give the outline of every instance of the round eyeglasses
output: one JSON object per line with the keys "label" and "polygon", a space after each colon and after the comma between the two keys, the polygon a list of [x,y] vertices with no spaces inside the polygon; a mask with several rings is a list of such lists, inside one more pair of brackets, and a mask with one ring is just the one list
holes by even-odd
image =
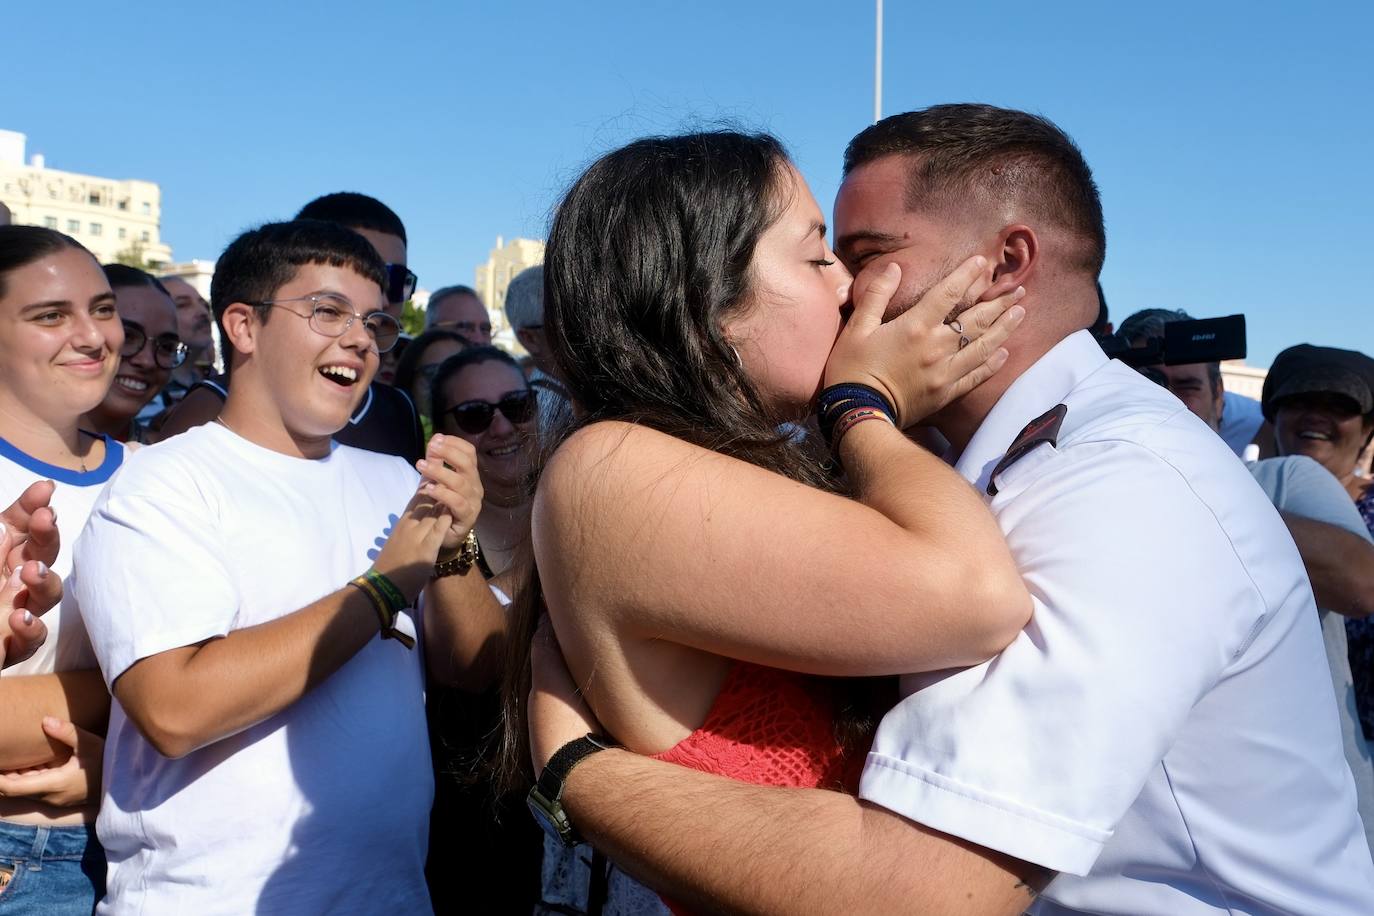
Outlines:
{"label": "round eyeglasses", "polygon": [[[360,320],[379,354],[388,352],[396,345],[401,333],[401,327],[397,319],[380,310],[363,315],[354,311],[352,305],[342,298],[328,295],[313,295],[279,300],[268,300],[250,304],[257,306],[281,308],[299,317],[306,318],[313,331],[327,337],[336,338],[343,336],[355,322]],[[280,304],[287,302],[307,302],[311,304],[311,311],[304,315]]]}
{"label": "round eyeglasses", "polygon": [[536,403],[535,392],[527,390],[504,394],[496,403],[480,400],[469,400],[456,405],[446,411],[460,429],[470,435],[480,435],[488,430],[498,409],[511,424],[521,424],[529,422],[533,416]]}
{"label": "round eyeglasses", "polygon": [[184,363],[188,354],[188,347],[174,334],[169,333],[150,338],[143,326],[139,323],[123,319],[124,343],[120,350],[121,357],[133,358],[151,343],[155,364],[164,369],[176,369]]}

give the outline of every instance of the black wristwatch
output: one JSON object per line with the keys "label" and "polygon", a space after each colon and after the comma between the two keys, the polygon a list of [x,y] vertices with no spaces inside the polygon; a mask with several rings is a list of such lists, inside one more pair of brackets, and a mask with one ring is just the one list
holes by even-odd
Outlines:
{"label": "black wristwatch", "polygon": [[621,747],[616,742],[602,735],[589,734],[564,745],[551,757],[527,798],[527,803],[535,819],[546,832],[567,847],[574,847],[581,841],[561,803],[561,797],[566,779],[576,765],[598,751]]}

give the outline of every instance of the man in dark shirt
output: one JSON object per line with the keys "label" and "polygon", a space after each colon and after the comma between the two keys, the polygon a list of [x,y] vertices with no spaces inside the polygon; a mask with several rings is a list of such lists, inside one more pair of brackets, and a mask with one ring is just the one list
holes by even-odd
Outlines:
{"label": "man in dark shirt", "polygon": [[[386,263],[388,273],[387,312],[398,318],[404,302],[413,294],[417,277],[406,267],[407,243],[405,227],[393,210],[374,198],[353,192],[336,192],[311,201],[297,213],[295,219],[319,219],[341,224],[366,237]],[[406,393],[374,380],[350,422],[333,437],[340,443],[381,453],[397,455],[413,463],[424,455],[424,438],[417,411]],[[219,414],[227,395],[228,374],[212,376],[193,386],[162,427],[161,438],[166,438],[211,421]]]}

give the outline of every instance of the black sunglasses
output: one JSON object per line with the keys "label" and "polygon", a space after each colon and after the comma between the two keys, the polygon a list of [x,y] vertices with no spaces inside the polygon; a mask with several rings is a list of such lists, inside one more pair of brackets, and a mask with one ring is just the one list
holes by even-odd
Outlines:
{"label": "black sunglasses", "polygon": [[412,297],[417,287],[418,278],[416,274],[404,265],[396,264],[387,264],[387,300],[389,304],[404,303]]}
{"label": "black sunglasses", "polygon": [[519,392],[513,392],[506,394],[496,403],[480,400],[470,400],[454,406],[445,412],[450,415],[461,430],[471,435],[480,435],[490,427],[497,409],[511,424],[521,424],[529,422],[533,417],[535,406],[535,393],[530,390]]}
{"label": "black sunglasses", "polygon": [[188,347],[174,334],[164,334],[151,339],[141,324],[127,320],[122,320],[125,336],[124,343],[120,350],[120,355],[125,358],[133,358],[151,342],[155,364],[164,369],[174,369],[182,365],[188,354]]}

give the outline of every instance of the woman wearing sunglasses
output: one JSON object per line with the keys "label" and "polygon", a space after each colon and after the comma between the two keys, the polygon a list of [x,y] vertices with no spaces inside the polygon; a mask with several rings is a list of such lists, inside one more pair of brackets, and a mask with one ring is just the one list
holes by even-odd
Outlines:
{"label": "woman wearing sunglasses", "polygon": [[[51,230],[27,226],[0,227],[0,502],[7,502],[37,480],[54,481],[51,504],[60,525],[61,548],[52,570],[66,580],[71,572],[72,548],[98,494],[123,460],[124,447],[113,437],[92,432],[82,418],[99,409],[119,369],[126,338],[110,285],[94,257],[75,240]],[[50,636],[33,657],[6,670],[0,688],[0,846],[0,911],[6,913],[89,914],[104,890],[104,855],[95,837],[94,823],[100,791],[100,762],[110,701],[69,594],[43,617]],[[168,327],[176,328],[169,300]]]}
{"label": "woman wearing sunglasses", "polygon": [[481,346],[464,351],[442,362],[433,380],[432,400],[435,431],[462,437],[474,445],[484,494],[482,510],[476,528],[482,560],[496,577],[508,572],[518,548],[528,540],[530,504],[527,479],[534,450],[535,393],[514,358],[494,346]]}
{"label": "woman wearing sunglasses", "polygon": [[87,427],[123,442],[147,442],[146,429],[136,421],[137,414],[161,392],[171,378],[172,372],[186,360],[187,348],[179,336],[175,303],[167,289],[154,277],[138,269],[120,264],[109,264],[102,267],[116,297],[116,307],[125,332],[117,371],[106,397],[86,418]]}
{"label": "woman wearing sunglasses", "polygon": [[[436,773],[436,800],[431,822],[430,863],[442,863],[428,875],[436,911],[531,912],[538,898],[543,835],[524,812],[521,799],[507,795],[498,802],[494,818],[489,784],[452,776],[480,772],[478,762],[487,736],[500,728],[499,690],[475,696],[452,690],[430,688],[428,710]],[[529,539],[530,502],[526,479],[534,446],[535,398],[524,375],[512,357],[492,346],[470,348],[443,361],[433,380],[432,402],[435,432],[462,437],[475,446],[484,502],[475,528],[479,543],[478,563],[483,572],[509,594],[509,572],[516,547]]]}

